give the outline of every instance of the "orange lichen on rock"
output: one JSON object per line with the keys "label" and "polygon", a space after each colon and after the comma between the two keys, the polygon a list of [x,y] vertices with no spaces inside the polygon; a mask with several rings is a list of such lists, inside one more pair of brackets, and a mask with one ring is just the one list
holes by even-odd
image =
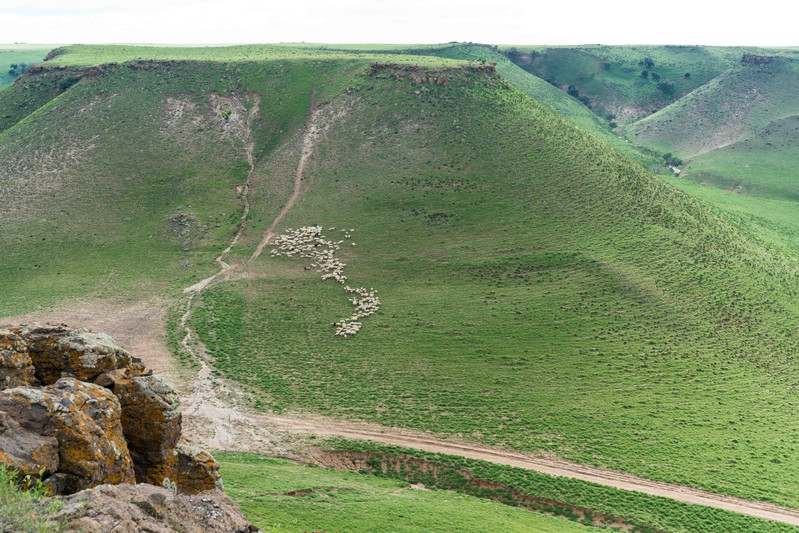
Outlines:
{"label": "orange lichen on rock", "polygon": [[203,491],[217,489],[222,489],[222,483],[219,466],[211,455],[201,449],[184,442],[179,442],[174,451],[177,458],[177,475],[175,479],[179,492],[187,494],[196,494]]}
{"label": "orange lichen on rock", "polygon": [[38,476],[53,493],[67,494],[102,484],[141,483],[169,486],[190,494],[221,487],[219,467],[209,454],[186,443],[179,444],[182,417],[178,395],[167,379],[147,373],[140,360],[121,348],[108,336],[65,325],[35,325],[0,328],[0,461],[26,475]]}
{"label": "orange lichen on rock", "polygon": [[167,478],[174,481],[177,458],[173,452],[181,433],[182,416],[178,394],[167,380],[159,376],[151,375],[119,380],[114,385],[113,392],[119,398],[122,409],[122,425],[134,464],[137,482],[141,482],[159,485]]}
{"label": "orange lichen on rock", "polygon": [[116,397],[107,389],[71,378],[62,378],[52,385],[41,389],[21,388],[8,389],[0,393],[0,411],[7,413],[18,421],[21,428],[45,437],[55,437],[58,450],[58,473],[51,475],[54,491],[69,493],[106,483],[134,483],[135,479],[132,464],[120,422],[120,404]]}
{"label": "orange lichen on rock", "polygon": [[118,369],[126,369],[129,375],[133,376],[142,374],[145,368],[140,359],[134,357],[115,343],[112,338],[103,333],[93,333],[85,329],[74,329],[63,325],[49,326],[35,325],[11,329],[27,342],[31,359],[35,368],[36,379],[43,385],[49,385],[64,377],[73,377],[83,381],[92,381],[102,374]]}
{"label": "orange lichen on rock", "polygon": [[19,421],[0,410],[0,462],[5,464],[18,471],[24,476],[28,475],[46,477],[56,472],[59,466],[58,443],[54,436],[45,436],[23,428]]}
{"label": "orange lichen on rock", "polygon": [[28,385],[32,384],[34,380],[34,367],[28,351],[27,346],[21,337],[10,330],[0,329],[0,390],[7,388]]}

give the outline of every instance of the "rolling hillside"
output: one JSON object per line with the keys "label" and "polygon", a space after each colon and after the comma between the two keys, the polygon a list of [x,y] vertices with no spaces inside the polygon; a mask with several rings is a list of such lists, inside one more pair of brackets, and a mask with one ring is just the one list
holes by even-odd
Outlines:
{"label": "rolling hillside", "polygon": [[632,125],[631,132],[635,137],[636,142],[664,151],[672,151],[686,160],[740,142],[752,136],[773,136],[780,125],[771,123],[799,114],[799,99],[796,93],[796,83],[799,78],[799,60],[768,56],[748,56],[741,63],[670,106]]}
{"label": "rolling hillside", "polygon": [[431,56],[470,61],[491,62],[496,63],[496,72],[516,88],[616,149],[626,156],[648,168],[656,168],[662,165],[662,159],[641,151],[619,136],[613,133],[607,121],[594,113],[581,102],[564,91],[517,66],[494,46],[468,43],[448,43],[439,45],[420,45],[403,48],[397,46],[387,49],[373,45],[348,46],[340,48],[336,45],[305,45],[305,48],[320,50],[334,50],[342,52],[379,53],[405,54],[415,56]]}
{"label": "rolling hillside", "polygon": [[796,52],[790,49],[779,50],[739,47],[675,46],[614,46],[585,45],[553,47],[533,46],[505,46],[504,51],[520,67],[564,89],[573,86],[597,114],[623,124],[635,121],[652,114],[734,67],[744,53],[794,56]]}
{"label": "rolling hillside", "polygon": [[[0,109],[12,109],[24,83],[38,96],[4,123],[0,139],[1,227],[0,318],[79,299],[140,300],[157,295],[172,304],[167,331],[181,357],[181,315],[203,344],[216,369],[247,386],[253,406],[278,412],[313,413],[413,429],[598,465],[647,477],[799,507],[799,421],[795,420],[797,285],[799,263],[781,250],[654,176],[614,149],[515,88],[489,68],[435,57],[380,56],[273,46],[175,50],[126,47],[68,47],[40,71],[0,93]],[[346,240],[338,253],[351,286],[377,289],[382,306],[353,338],[336,337],[334,324],[353,312],[347,293],[300,258],[256,253],[274,220],[277,232],[317,225],[327,240]],[[186,290],[220,270],[214,259],[230,244],[225,274],[192,292],[188,313]],[[62,88],[60,73],[70,71],[77,80]]]}

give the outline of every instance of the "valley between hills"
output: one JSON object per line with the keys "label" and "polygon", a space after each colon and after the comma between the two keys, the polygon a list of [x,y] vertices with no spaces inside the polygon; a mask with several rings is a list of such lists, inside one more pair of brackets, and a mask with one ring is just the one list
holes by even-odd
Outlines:
{"label": "valley between hills", "polygon": [[153,370],[167,374],[181,395],[184,434],[216,453],[228,492],[257,527],[282,530],[447,531],[459,520],[465,530],[578,531],[607,527],[641,531],[794,531],[799,522],[796,401],[797,228],[792,159],[797,108],[796,50],[710,47],[524,47],[453,43],[415,46],[258,45],[208,48],[75,45],[55,49],[0,93],[0,247],[0,323],[51,322],[106,332]]}

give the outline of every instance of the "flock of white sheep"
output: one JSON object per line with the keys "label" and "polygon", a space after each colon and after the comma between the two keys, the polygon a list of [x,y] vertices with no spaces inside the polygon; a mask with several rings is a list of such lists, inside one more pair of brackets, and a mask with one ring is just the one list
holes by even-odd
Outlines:
{"label": "flock of white sheep", "polygon": [[[312,259],[313,263],[308,268],[316,268],[317,272],[322,273],[322,280],[333,279],[344,285],[344,290],[348,293],[357,294],[349,301],[356,307],[356,311],[353,315],[334,324],[336,328],[336,335],[347,337],[357,334],[362,326],[360,320],[374,314],[379,310],[380,302],[374,289],[358,288],[352,288],[345,284],[347,278],[344,274],[345,263],[334,257],[335,252],[339,250],[344,240],[335,241],[326,239],[322,234],[323,228],[319,226],[308,226],[295,229],[288,228],[285,233],[276,238],[271,254],[275,256],[284,255]],[[341,229],[345,239],[350,238],[354,229]],[[327,231],[333,231],[337,228],[333,227]],[[353,241],[352,246],[356,245]]]}

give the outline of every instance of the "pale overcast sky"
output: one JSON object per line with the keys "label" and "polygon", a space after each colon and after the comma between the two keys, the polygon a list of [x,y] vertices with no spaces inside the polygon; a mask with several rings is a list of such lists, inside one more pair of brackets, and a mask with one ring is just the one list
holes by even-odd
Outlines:
{"label": "pale overcast sky", "polygon": [[738,9],[734,3],[717,0],[677,0],[656,2],[649,0],[487,0],[479,2],[470,0],[223,0],[127,0],[121,3],[98,0],[0,0],[0,43],[186,43],[201,44],[292,42],[355,43],[429,43],[464,41],[499,44],[677,44],[799,46],[797,19],[799,5],[793,0],[764,0],[747,4],[747,9]]}

